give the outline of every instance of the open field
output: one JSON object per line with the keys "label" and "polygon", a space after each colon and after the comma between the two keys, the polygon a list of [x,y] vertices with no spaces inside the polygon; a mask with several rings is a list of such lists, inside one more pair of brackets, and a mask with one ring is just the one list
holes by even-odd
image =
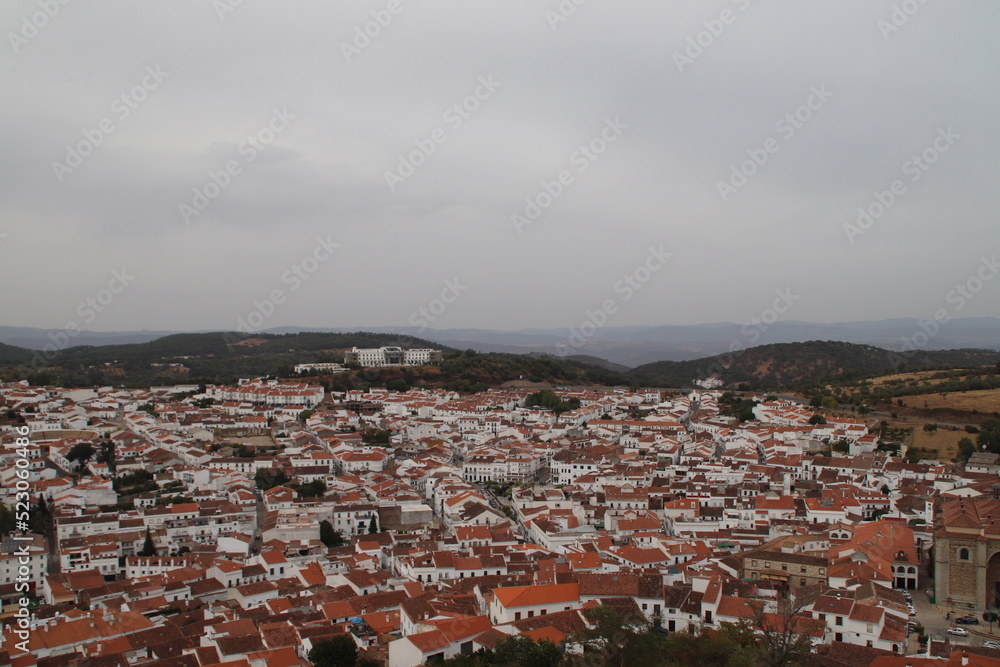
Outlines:
{"label": "open field", "polygon": [[957,455],[958,451],[957,443],[964,437],[976,438],[963,431],[953,431],[940,429],[930,432],[924,431],[922,427],[918,427],[913,431],[912,442],[908,443],[911,447],[916,448],[923,458],[930,458],[923,449],[935,452],[940,460],[949,461]]}
{"label": "open field", "polygon": [[989,414],[1000,411],[1000,390],[996,389],[974,391],[927,394],[901,397],[906,405],[912,407],[931,409],[944,408],[954,410],[971,411],[975,410],[981,413]]}
{"label": "open field", "polygon": [[[931,371],[920,371],[916,372],[900,373],[873,378],[871,381],[872,386],[882,386],[897,380],[901,380],[905,383],[912,380],[924,381],[934,375],[942,373],[940,370],[935,370]],[[939,382],[940,380],[934,381]]]}

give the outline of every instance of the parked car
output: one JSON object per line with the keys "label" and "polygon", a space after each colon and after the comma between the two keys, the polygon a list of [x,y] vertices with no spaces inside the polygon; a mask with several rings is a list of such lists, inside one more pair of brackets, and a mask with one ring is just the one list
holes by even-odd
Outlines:
{"label": "parked car", "polygon": [[916,611],[915,607],[912,605],[908,605],[909,616],[915,616],[917,612]]}
{"label": "parked car", "polygon": [[947,634],[958,636],[966,637],[970,635],[969,631],[967,629],[958,627],[952,627],[947,630]]}
{"label": "parked car", "polygon": [[992,640],[987,640],[982,642],[982,647],[987,648],[996,649],[1000,649],[1000,642]]}
{"label": "parked car", "polygon": [[968,615],[957,618],[955,622],[961,625],[979,625],[979,620],[976,616],[972,615]]}

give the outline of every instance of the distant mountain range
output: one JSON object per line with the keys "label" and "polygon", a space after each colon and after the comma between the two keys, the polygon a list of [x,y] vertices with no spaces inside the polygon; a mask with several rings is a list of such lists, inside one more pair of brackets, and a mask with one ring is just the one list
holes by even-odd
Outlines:
{"label": "distant mountain range", "polygon": [[[961,318],[946,322],[934,336],[927,336],[916,317],[889,320],[824,324],[792,321],[753,325],[722,323],[677,326],[673,325],[600,328],[589,337],[564,329],[525,329],[510,331],[479,329],[417,329],[410,327],[371,327],[325,328],[284,327],[269,329],[265,333],[281,334],[311,332],[345,333],[359,331],[416,336],[450,348],[521,354],[554,354],[592,363],[611,362],[605,368],[634,367],[660,361],[687,361],[760,345],[820,340],[855,343],[899,351],[916,347],[927,350],[943,350],[968,348],[1000,350],[1000,318]],[[113,345],[148,342],[180,331],[126,331],[122,332],[80,332],[68,345]],[[0,342],[30,349],[40,349],[61,331],[0,326]],[[916,335],[915,345],[906,346],[905,340],[913,340]]]}

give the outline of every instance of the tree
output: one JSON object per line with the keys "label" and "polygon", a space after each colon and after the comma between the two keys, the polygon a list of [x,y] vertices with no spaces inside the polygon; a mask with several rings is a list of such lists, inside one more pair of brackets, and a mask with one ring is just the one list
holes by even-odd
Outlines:
{"label": "tree", "polygon": [[372,430],[365,430],[362,434],[362,440],[365,444],[374,445],[387,445],[391,444],[391,431],[387,430],[376,429]]}
{"label": "tree", "polygon": [[563,654],[559,647],[547,640],[536,642],[523,635],[516,635],[501,640],[491,649],[481,649],[471,654],[458,654],[439,663],[444,667],[556,667],[562,663]]}
{"label": "tree", "polygon": [[959,454],[958,458],[960,462],[966,462],[976,451],[976,446],[969,437],[963,437],[958,443]]}
{"label": "tree", "polygon": [[980,427],[980,432],[977,438],[977,443],[980,449],[984,449],[992,453],[1000,453],[1000,419],[991,418],[984,421]]}
{"label": "tree", "polygon": [[808,421],[809,424],[816,425],[820,425],[828,423],[823,415],[818,414],[814,414]]}
{"label": "tree", "polygon": [[282,469],[259,469],[255,475],[255,482],[258,489],[263,490],[267,490],[276,486],[285,485],[289,480]]}
{"label": "tree", "polygon": [[115,443],[109,439],[101,440],[100,447],[100,451],[97,455],[96,459],[98,463],[106,464],[111,472],[114,473],[116,469],[115,447]]}
{"label": "tree", "polygon": [[386,388],[392,391],[400,392],[404,392],[408,391],[410,387],[406,381],[402,378],[397,378],[392,380],[386,384]]}
{"label": "tree", "polygon": [[993,632],[993,624],[999,620],[1000,620],[1000,614],[995,611],[987,611],[983,613],[983,620],[984,620],[990,623],[990,634],[994,633]]}
{"label": "tree", "polygon": [[141,557],[146,557],[155,556],[156,554],[155,546],[151,537],[150,530],[147,528],[142,549],[136,554]]}
{"label": "tree", "polygon": [[315,643],[308,653],[307,658],[315,667],[355,667],[358,657],[358,648],[350,634],[340,634],[328,639],[321,640]]}
{"label": "tree", "polygon": [[777,613],[767,613],[763,604],[759,602],[752,620],[752,625],[758,636],[762,648],[761,663],[770,667],[784,667],[801,664],[807,659],[811,652],[812,642],[810,635],[805,631],[813,620],[800,614],[803,605],[788,599],[779,600]]}
{"label": "tree", "polygon": [[849,453],[850,449],[850,444],[846,439],[842,439],[835,443],[832,447],[833,451],[840,453],[845,454]]}
{"label": "tree", "polygon": [[296,490],[299,496],[303,498],[312,497],[323,496],[327,490],[327,486],[323,480],[318,479],[308,483],[298,486]]}
{"label": "tree", "polygon": [[75,445],[71,448],[66,457],[70,461],[77,462],[77,469],[84,467],[94,454],[96,450],[91,443],[88,442]]}
{"label": "tree", "polygon": [[728,667],[749,667],[759,665],[761,647],[752,627],[748,620],[743,620],[736,624],[721,622],[719,629],[706,629],[699,633],[679,632],[670,633],[664,643],[664,652],[667,656],[666,661],[655,661],[649,664],[664,664],[673,667],[685,667],[689,665],[718,665]]}
{"label": "tree", "polygon": [[343,546],[345,542],[341,533],[333,528],[332,524],[327,519],[320,522],[320,539],[323,544],[328,547],[336,547]]}
{"label": "tree", "polygon": [[561,650],[550,641],[546,640],[536,642],[529,638],[522,635],[516,635],[498,642],[493,650],[496,665],[519,665],[535,667],[557,667],[562,661],[563,655]]}
{"label": "tree", "polygon": [[15,513],[4,503],[0,501],[0,535],[6,535],[14,531],[15,524]]}
{"label": "tree", "polygon": [[572,634],[570,641],[582,645],[584,653],[580,658],[567,660],[568,665],[593,665],[595,660],[600,660],[600,664],[615,667],[627,667],[633,665],[651,665],[660,664],[664,650],[665,636],[651,629],[645,619],[640,617],[629,617],[610,607],[602,605],[585,611],[586,616],[592,627],[586,627]]}
{"label": "tree", "polygon": [[378,533],[377,521],[375,517],[372,517],[370,521],[368,530],[369,534],[374,534]]}

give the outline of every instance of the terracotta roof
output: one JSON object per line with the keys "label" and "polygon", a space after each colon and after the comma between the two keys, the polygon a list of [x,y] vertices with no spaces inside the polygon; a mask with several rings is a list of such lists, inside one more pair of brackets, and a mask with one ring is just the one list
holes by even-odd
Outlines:
{"label": "terracotta roof", "polygon": [[493,592],[499,602],[506,608],[525,606],[551,604],[573,601],[579,601],[580,592],[578,584],[554,584],[552,585],[497,588]]}

